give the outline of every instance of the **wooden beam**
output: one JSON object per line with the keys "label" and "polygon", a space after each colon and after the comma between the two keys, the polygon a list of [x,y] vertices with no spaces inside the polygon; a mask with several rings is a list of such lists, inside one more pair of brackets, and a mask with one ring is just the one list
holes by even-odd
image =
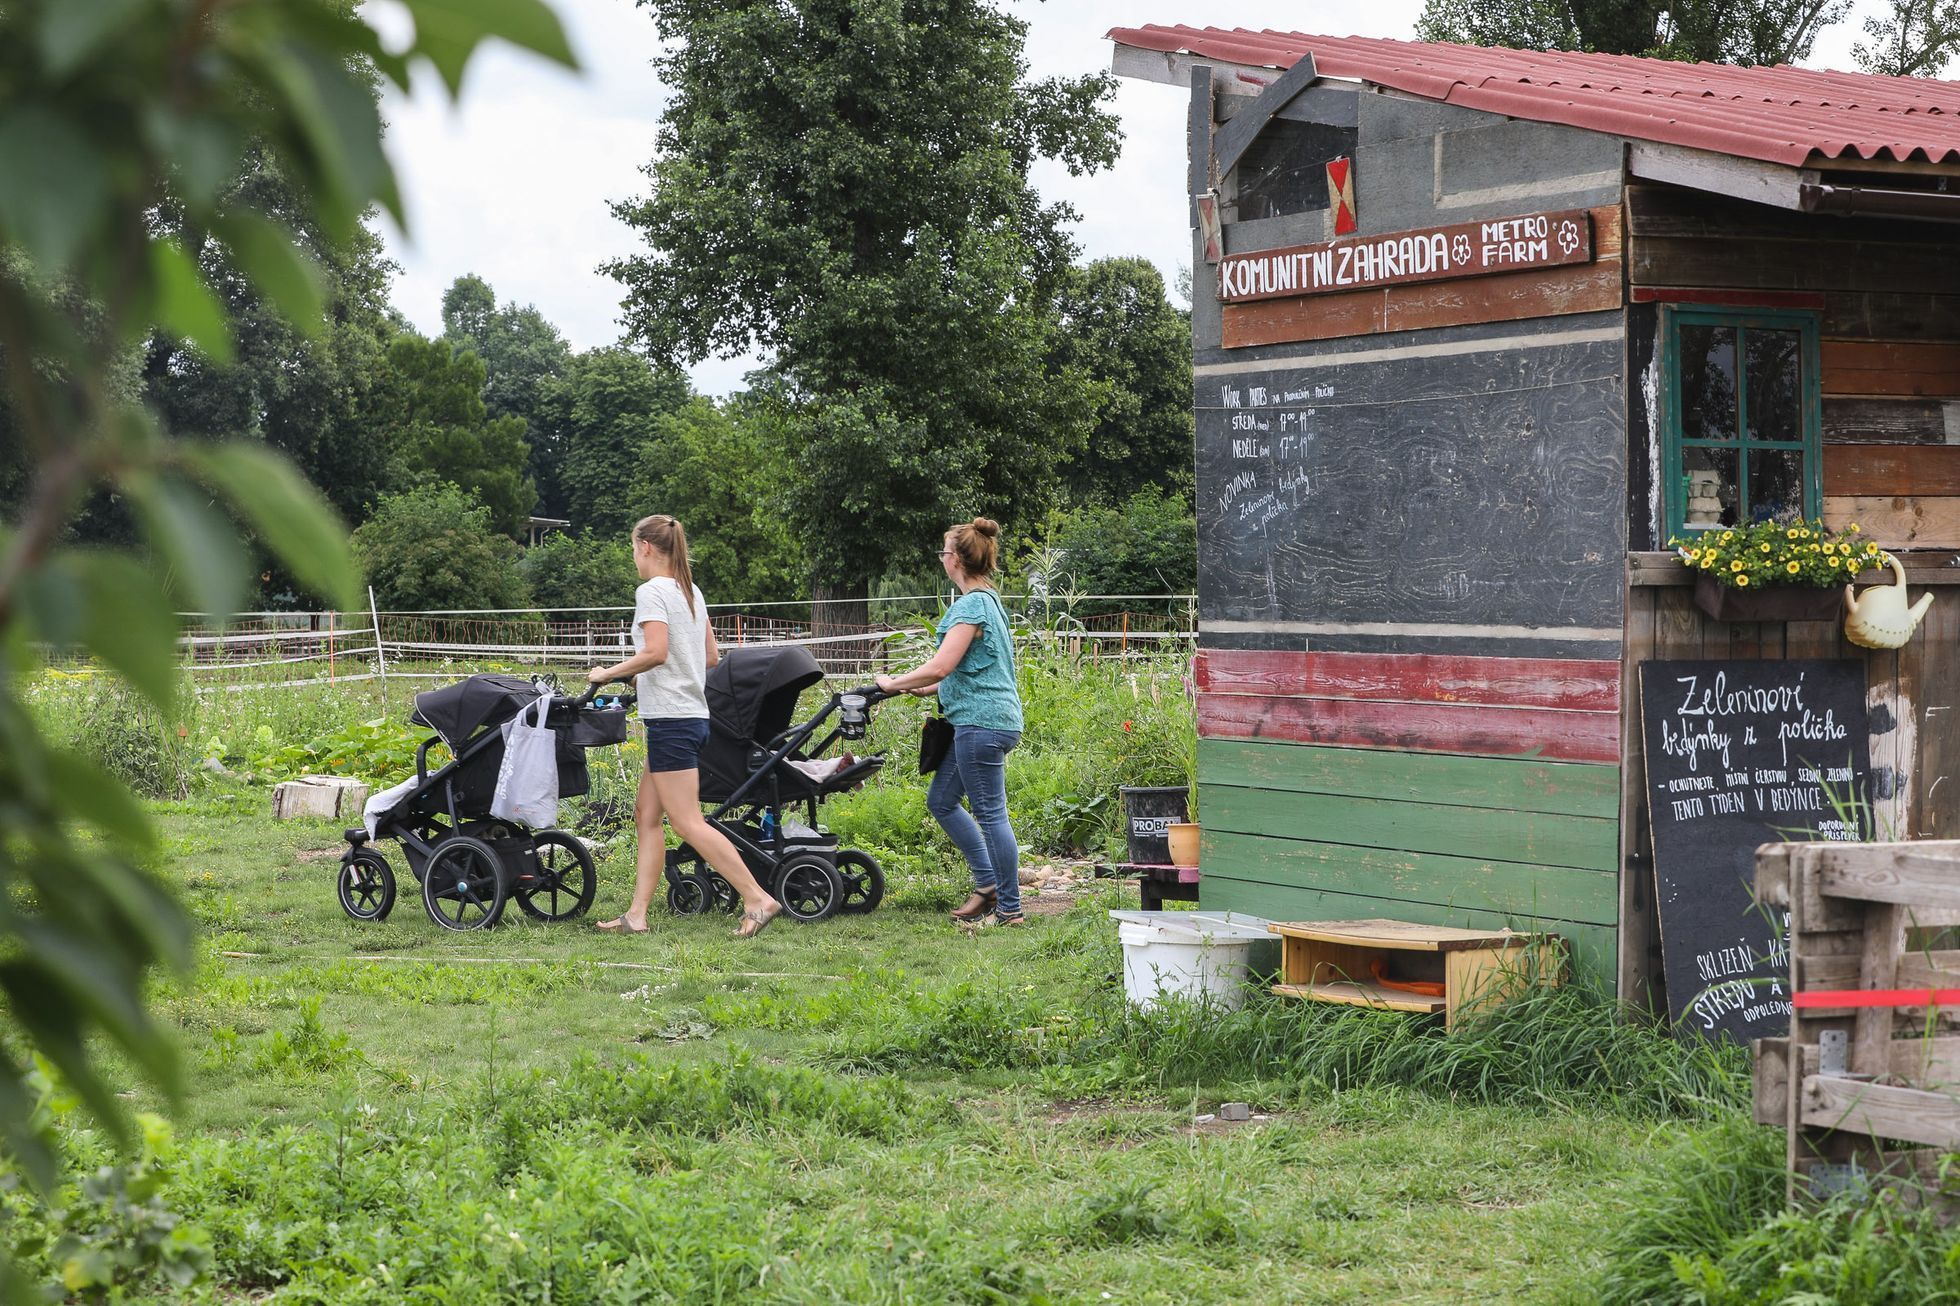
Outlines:
{"label": "wooden beam", "polygon": [[1823,486],[1826,496],[1960,496],[1960,445],[1934,444],[1826,444],[1823,448]]}
{"label": "wooden beam", "polygon": [[1832,1076],[1814,1075],[1803,1078],[1799,1118],[1801,1124],[1951,1149],[1960,1148],[1960,1103],[1950,1093],[1898,1087]]}
{"label": "wooden beam", "polygon": [[1203,65],[1214,69],[1220,94],[1248,98],[1256,96],[1280,74],[1275,69],[1228,63],[1186,54],[1143,50],[1118,44],[1114,47],[1111,70],[1116,76],[1180,87],[1189,87],[1193,66]]}
{"label": "wooden beam", "polygon": [[1664,182],[1791,210],[1801,209],[1801,185],[1816,180],[1815,172],[1679,146],[1637,141],[1629,144],[1628,167],[1630,174],[1647,180]]}
{"label": "wooden beam", "polygon": [[1813,852],[1820,891],[1826,895],[1863,901],[1940,909],[1960,907],[1960,840],[1931,840],[1896,843],[1821,845]]}
{"label": "wooden beam", "polygon": [[[1937,549],[1948,550],[1960,547],[1960,497],[1858,496],[1826,496],[1822,503],[1823,520],[1832,530],[1843,529],[1853,522],[1859,523],[1864,534],[1887,548]],[[1926,584],[1952,583],[1945,578],[1923,575],[1915,578],[1909,565],[1907,579]]]}
{"label": "wooden beam", "polygon": [[1189,101],[1187,131],[1187,153],[1188,157],[1187,190],[1190,204],[1189,223],[1192,228],[1199,228],[1198,199],[1214,191],[1217,179],[1212,171],[1215,80],[1213,68],[1209,64],[1195,63],[1189,66]]}
{"label": "wooden beam", "polygon": [[1312,53],[1302,53],[1298,60],[1269,86],[1263,89],[1253,103],[1240,109],[1216,134],[1214,139],[1215,175],[1221,179],[1230,173],[1257,137],[1284,106],[1319,78]]}

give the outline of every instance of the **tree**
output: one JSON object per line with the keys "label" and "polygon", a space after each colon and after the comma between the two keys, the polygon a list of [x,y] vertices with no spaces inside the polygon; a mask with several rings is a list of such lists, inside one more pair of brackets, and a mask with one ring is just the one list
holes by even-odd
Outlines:
{"label": "tree", "polygon": [[655,447],[662,419],[686,403],[690,392],[685,376],[672,368],[658,368],[628,350],[604,347],[578,356],[554,399],[551,419],[559,432],[561,501],[574,529],[623,536],[638,519],[654,511],[646,499],[645,463],[661,457]]}
{"label": "tree", "polygon": [[1161,275],[1146,258],[1102,258],[1074,271],[1060,297],[1058,309],[1062,326],[1057,349],[1059,370],[1077,372],[1098,382],[1101,392],[1087,440],[1064,470],[1065,485],[1079,497],[1121,502],[1146,486],[1190,489],[1194,476],[1192,372],[1189,317],[1169,304]]}
{"label": "tree", "polygon": [[380,408],[396,434],[395,475],[427,482],[448,481],[466,489],[488,510],[495,528],[514,539],[523,533],[537,497],[526,470],[528,447],[523,439],[525,423],[520,417],[489,418],[482,397],[484,366],[474,353],[454,354],[447,342],[429,340],[405,330],[388,345]]}
{"label": "tree", "polygon": [[1862,71],[1880,75],[1938,77],[1960,46],[1960,0],[1892,0],[1890,13],[1882,17],[1867,17],[1862,26],[1871,43],[1857,42],[1853,48],[1854,57]]}
{"label": "tree", "polygon": [[540,508],[549,515],[565,511],[560,474],[564,450],[555,395],[569,373],[572,354],[561,333],[533,306],[508,303],[497,309],[493,289],[478,276],[459,277],[443,299],[444,336],[457,351],[469,350],[481,358],[486,373],[481,397],[490,418],[518,417],[526,421],[525,435],[530,448],[526,470],[537,489]]}
{"label": "tree", "polygon": [[383,607],[395,610],[514,609],[530,602],[515,542],[499,530],[489,509],[454,484],[423,485],[381,498],[372,517],[352,534],[353,554]]}
{"label": "tree", "polygon": [[637,579],[631,547],[623,534],[611,536],[577,535],[558,532],[524,551],[519,563],[533,602],[543,610],[630,606]]}
{"label": "tree", "polygon": [[[173,0],[126,0],[113,6],[19,2],[0,7],[0,174],[33,183],[0,186],[0,365],[30,484],[17,517],[0,535],[0,815],[0,994],[10,1031],[0,1052],[0,1140],[39,1187],[53,1184],[55,1159],[36,1125],[24,1054],[41,1054],[114,1135],[128,1137],[124,1112],[94,1056],[107,1049],[172,1092],[182,1083],[172,1041],[144,1007],[145,972],[158,961],[188,961],[188,926],[180,907],[137,867],[156,845],[148,817],[118,782],[44,736],[21,697],[39,646],[82,647],[167,714],[177,708],[176,611],[233,612],[246,589],[246,559],[228,514],[235,513],[315,592],[351,605],[356,581],[343,532],[288,460],[258,441],[200,442],[173,438],[113,384],[119,360],[153,329],[187,340],[220,362],[235,356],[234,327],[205,267],[156,218],[169,204],[181,205],[190,226],[219,238],[260,295],[303,331],[323,329],[321,274],[300,247],[302,227],[347,242],[372,202],[403,218],[372,100],[351,66],[365,61],[405,88],[411,59],[433,62],[453,92],[479,42],[494,34],[571,64],[562,31],[540,0],[461,6],[442,0],[406,0],[407,36],[388,49],[367,22],[324,7],[258,0],[212,5]],[[105,484],[130,503],[151,560],[129,549],[65,550],[59,543],[84,497]],[[265,142],[291,171],[297,208],[277,214],[226,196],[248,142]],[[0,1264],[0,1298],[22,1300],[26,1289]]]}
{"label": "tree", "polygon": [[[1195,593],[1197,561],[1196,519],[1183,493],[1168,493],[1154,487],[1141,490],[1119,505],[1092,504],[1050,514],[1032,543],[1020,550],[1013,567],[1015,580],[1054,595],[1067,591],[1085,595],[1139,595]],[[1078,616],[1135,607],[1134,603],[1081,604],[1074,609]]]}
{"label": "tree", "polygon": [[1114,92],[1110,76],[1023,81],[1025,24],[984,0],[816,0],[788,7],[771,0],[648,0],[667,51],[656,66],[673,95],[663,115],[647,198],[614,207],[651,248],[606,266],[624,284],[628,339],[660,359],[686,361],[755,349],[774,355],[775,380],[762,391],[791,431],[778,494],[813,569],[818,596],[862,596],[893,555],[931,541],[950,520],[981,508],[1008,519],[1051,494],[1057,468],[1086,431],[1094,392],[1081,376],[1050,372],[1055,302],[1073,255],[1066,205],[1042,205],[1027,175],[1037,158],[1058,159],[1076,174],[1113,162],[1120,132],[1102,103]]}
{"label": "tree", "polygon": [[1429,0],[1417,24],[1418,39],[1529,49],[1582,50],[1745,65],[1801,62],[1808,57],[1820,33],[1848,14],[1851,0]]}

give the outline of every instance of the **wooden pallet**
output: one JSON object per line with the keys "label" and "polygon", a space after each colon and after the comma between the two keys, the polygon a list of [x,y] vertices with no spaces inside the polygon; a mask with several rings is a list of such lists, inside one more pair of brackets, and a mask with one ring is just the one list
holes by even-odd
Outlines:
{"label": "wooden pallet", "polygon": [[[1463,1015],[1510,999],[1534,983],[1558,983],[1559,949],[1526,950],[1529,943],[1556,943],[1556,936],[1435,926],[1371,918],[1353,921],[1275,922],[1269,928],[1282,938],[1282,972],[1272,991],[1283,996],[1425,1014],[1444,1014],[1446,1028],[1454,1028]],[[1387,979],[1440,983],[1441,994],[1416,993],[1382,984],[1373,976],[1378,960]]]}
{"label": "wooden pallet", "polygon": [[[1960,1007],[1924,1002],[1912,1006],[1794,1007],[1788,1038],[1755,1040],[1754,1112],[1757,1122],[1785,1128],[1790,1200],[1826,1196],[1847,1186],[1924,1179],[1942,1153],[1960,1149]],[[1943,946],[1943,931],[1960,924],[1960,840],[1881,844],[1816,843],[1767,845],[1757,852],[1756,887],[1760,902],[1789,912],[1791,993],[1917,990],[1960,989],[1960,952]],[[1887,1142],[1919,1145],[1898,1150]]]}

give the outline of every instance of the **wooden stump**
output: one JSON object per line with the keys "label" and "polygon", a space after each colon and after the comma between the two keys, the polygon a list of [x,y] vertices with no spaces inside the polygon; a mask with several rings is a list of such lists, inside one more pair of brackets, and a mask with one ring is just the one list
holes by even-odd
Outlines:
{"label": "wooden stump", "polygon": [[274,787],[272,809],[275,820],[308,818],[350,821],[359,819],[370,794],[370,787],[364,782],[347,777],[306,776],[280,783]]}

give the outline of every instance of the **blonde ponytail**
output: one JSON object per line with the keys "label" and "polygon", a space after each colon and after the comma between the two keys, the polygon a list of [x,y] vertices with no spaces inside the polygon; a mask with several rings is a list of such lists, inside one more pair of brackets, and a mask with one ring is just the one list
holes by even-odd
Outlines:
{"label": "blonde ponytail", "polygon": [[648,543],[654,550],[667,558],[687,603],[690,615],[695,617],[695,589],[692,579],[685,530],[677,519],[668,515],[652,515],[639,520],[633,531],[634,538]]}

